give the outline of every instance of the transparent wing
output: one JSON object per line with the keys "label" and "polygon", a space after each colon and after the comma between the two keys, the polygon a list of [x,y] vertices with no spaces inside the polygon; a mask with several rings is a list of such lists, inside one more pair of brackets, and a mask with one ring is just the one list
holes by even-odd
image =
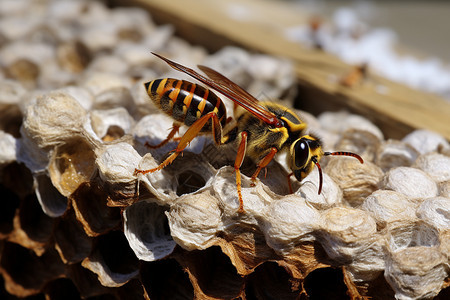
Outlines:
{"label": "transparent wing", "polygon": [[173,68],[187,74],[208,86],[218,91],[242,107],[267,124],[277,127],[281,127],[282,125],[276,116],[259,103],[259,101],[234,82],[218,72],[206,66],[197,66],[209,77],[206,77],[191,69],[180,64],[174,62],[158,54],[151,52],[156,56],[163,60]]}

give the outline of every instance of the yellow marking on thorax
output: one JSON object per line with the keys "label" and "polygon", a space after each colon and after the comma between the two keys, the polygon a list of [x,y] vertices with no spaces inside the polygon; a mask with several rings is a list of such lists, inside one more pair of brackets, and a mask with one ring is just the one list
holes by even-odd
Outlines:
{"label": "yellow marking on thorax", "polygon": [[288,129],[285,127],[281,127],[277,128],[269,128],[270,131],[274,133],[282,132],[281,133],[283,134],[283,138],[280,141],[280,145],[284,143],[289,137]]}
{"label": "yellow marking on thorax", "polygon": [[[282,117],[281,119],[289,126],[292,132],[296,132],[303,131],[305,128],[306,130],[307,124],[303,122],[299,123],[301,124],[296,124],[287,119],[288,118]],[[299,121],[301,121],[300,119]]]}
{"label": "yellow marking on thorax", "polygon": [[288,132],[287,128],[285,127],[279,127],[277,128],[269,128],[269,130],[275,133],[277,132],[281,132],[285,134],[289,133]]}

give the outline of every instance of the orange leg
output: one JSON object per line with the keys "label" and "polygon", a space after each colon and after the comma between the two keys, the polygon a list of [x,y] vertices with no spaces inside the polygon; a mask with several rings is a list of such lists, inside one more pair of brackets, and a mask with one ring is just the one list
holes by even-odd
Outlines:
{"label": "orange leg", "polygon": [[168,135],[165,140],[161,141],[159,144],[155,145],[151,145],[147,142],[144,144],[149,148],[154,149],[159,148],[163,146],[169,142],[171,140],[172,140],[175,135],[179,130],[180,126],[179,124],[174,123],[172,129]]}
{"label": "orange leg", "polygon": [[275,147],[272,147],[270,152],[258,163],[257,168],[257,169],[251,177],[252,185],[253,187],[255,184],[256,178],[259,174],[262,168],[265,168],[270,162],[278,151]]}
{"label": "orange leg", "polygon": [[220,123],[216,113],[214,112],[210,112],[202,117],[192,124],[186,132],[182,137],[179,143],[173,153],[164,160],[158,167],[151,169],[145,170],[135,169],[134,175],[152,173],[160,170],[172,163],[175,159],[189,144],[198,134],[208,121],[208,120],[212,119],[212,130],[214,135],[214,139],[217,144],[221,145],[221,139],[222,131]]}
{"label": "orange leg", "polygon": [[245,155],[247,144],[247,139],[248,135],[246,131],[241,132],[241,141],[238,149],[234,167],[236,174],[236,182],[237,190],[239,201],[239,208],[238,212],[240,213],[244,213],[243,200],[241,190],[241,179],[240,168],[243,162]]}

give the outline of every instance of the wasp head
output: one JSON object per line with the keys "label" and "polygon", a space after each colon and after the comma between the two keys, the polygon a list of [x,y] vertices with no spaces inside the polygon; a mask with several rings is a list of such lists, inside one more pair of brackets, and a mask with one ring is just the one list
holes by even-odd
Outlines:
{"label": "wasp head", "polygon": [[301,181],[311,172],[315,164],[318,168],[319,172],[319,187],[318,194],[321,194],[323,178],[321,167],[319,163],[322,157],[330,155],[337,156],[349,156],[357,158],[363,164],[363,159],[359,155],[349,152],[323,152],[321,141],[317,138],[309,135],[305,135],[294,142],[290,148],[290,152],[292,159],[290,165],[294,175],[298,181]]}
{"label": "wasp head", "polygon": [[308,135],[306,135],[296,140],[291,146],[290,151],[292,160],[290,165],[294,175],[296,179],[300,181],[304,179],[312,170],[315,164],[318,165],[319,162],[324,153],[323,154],[321,143],[319,139]]}

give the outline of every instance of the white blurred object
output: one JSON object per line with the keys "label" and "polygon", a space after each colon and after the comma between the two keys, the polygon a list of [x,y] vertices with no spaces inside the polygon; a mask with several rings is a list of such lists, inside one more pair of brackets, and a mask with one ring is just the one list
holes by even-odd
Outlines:
{"label": "white blurred object", "polygon": [[450,66],[444,64],[438,58],[432,57],[421,59],[408,55],[401,55],[396,51],[397,43],[396,33],[390,29],[384,28],[369,28],[360,18],[361,12],[356,9],[342,7],[337,9],[334,13],[330,24],[322,24],[313,35],[309,24],[285,29],[285,35],[288,39],[311,46],[318,42],[324,50],[334,54],[349,64],[355,65],[367,63],[372,71],[391,80],[403,83],[417,89],[438,94],[450,100]]}

